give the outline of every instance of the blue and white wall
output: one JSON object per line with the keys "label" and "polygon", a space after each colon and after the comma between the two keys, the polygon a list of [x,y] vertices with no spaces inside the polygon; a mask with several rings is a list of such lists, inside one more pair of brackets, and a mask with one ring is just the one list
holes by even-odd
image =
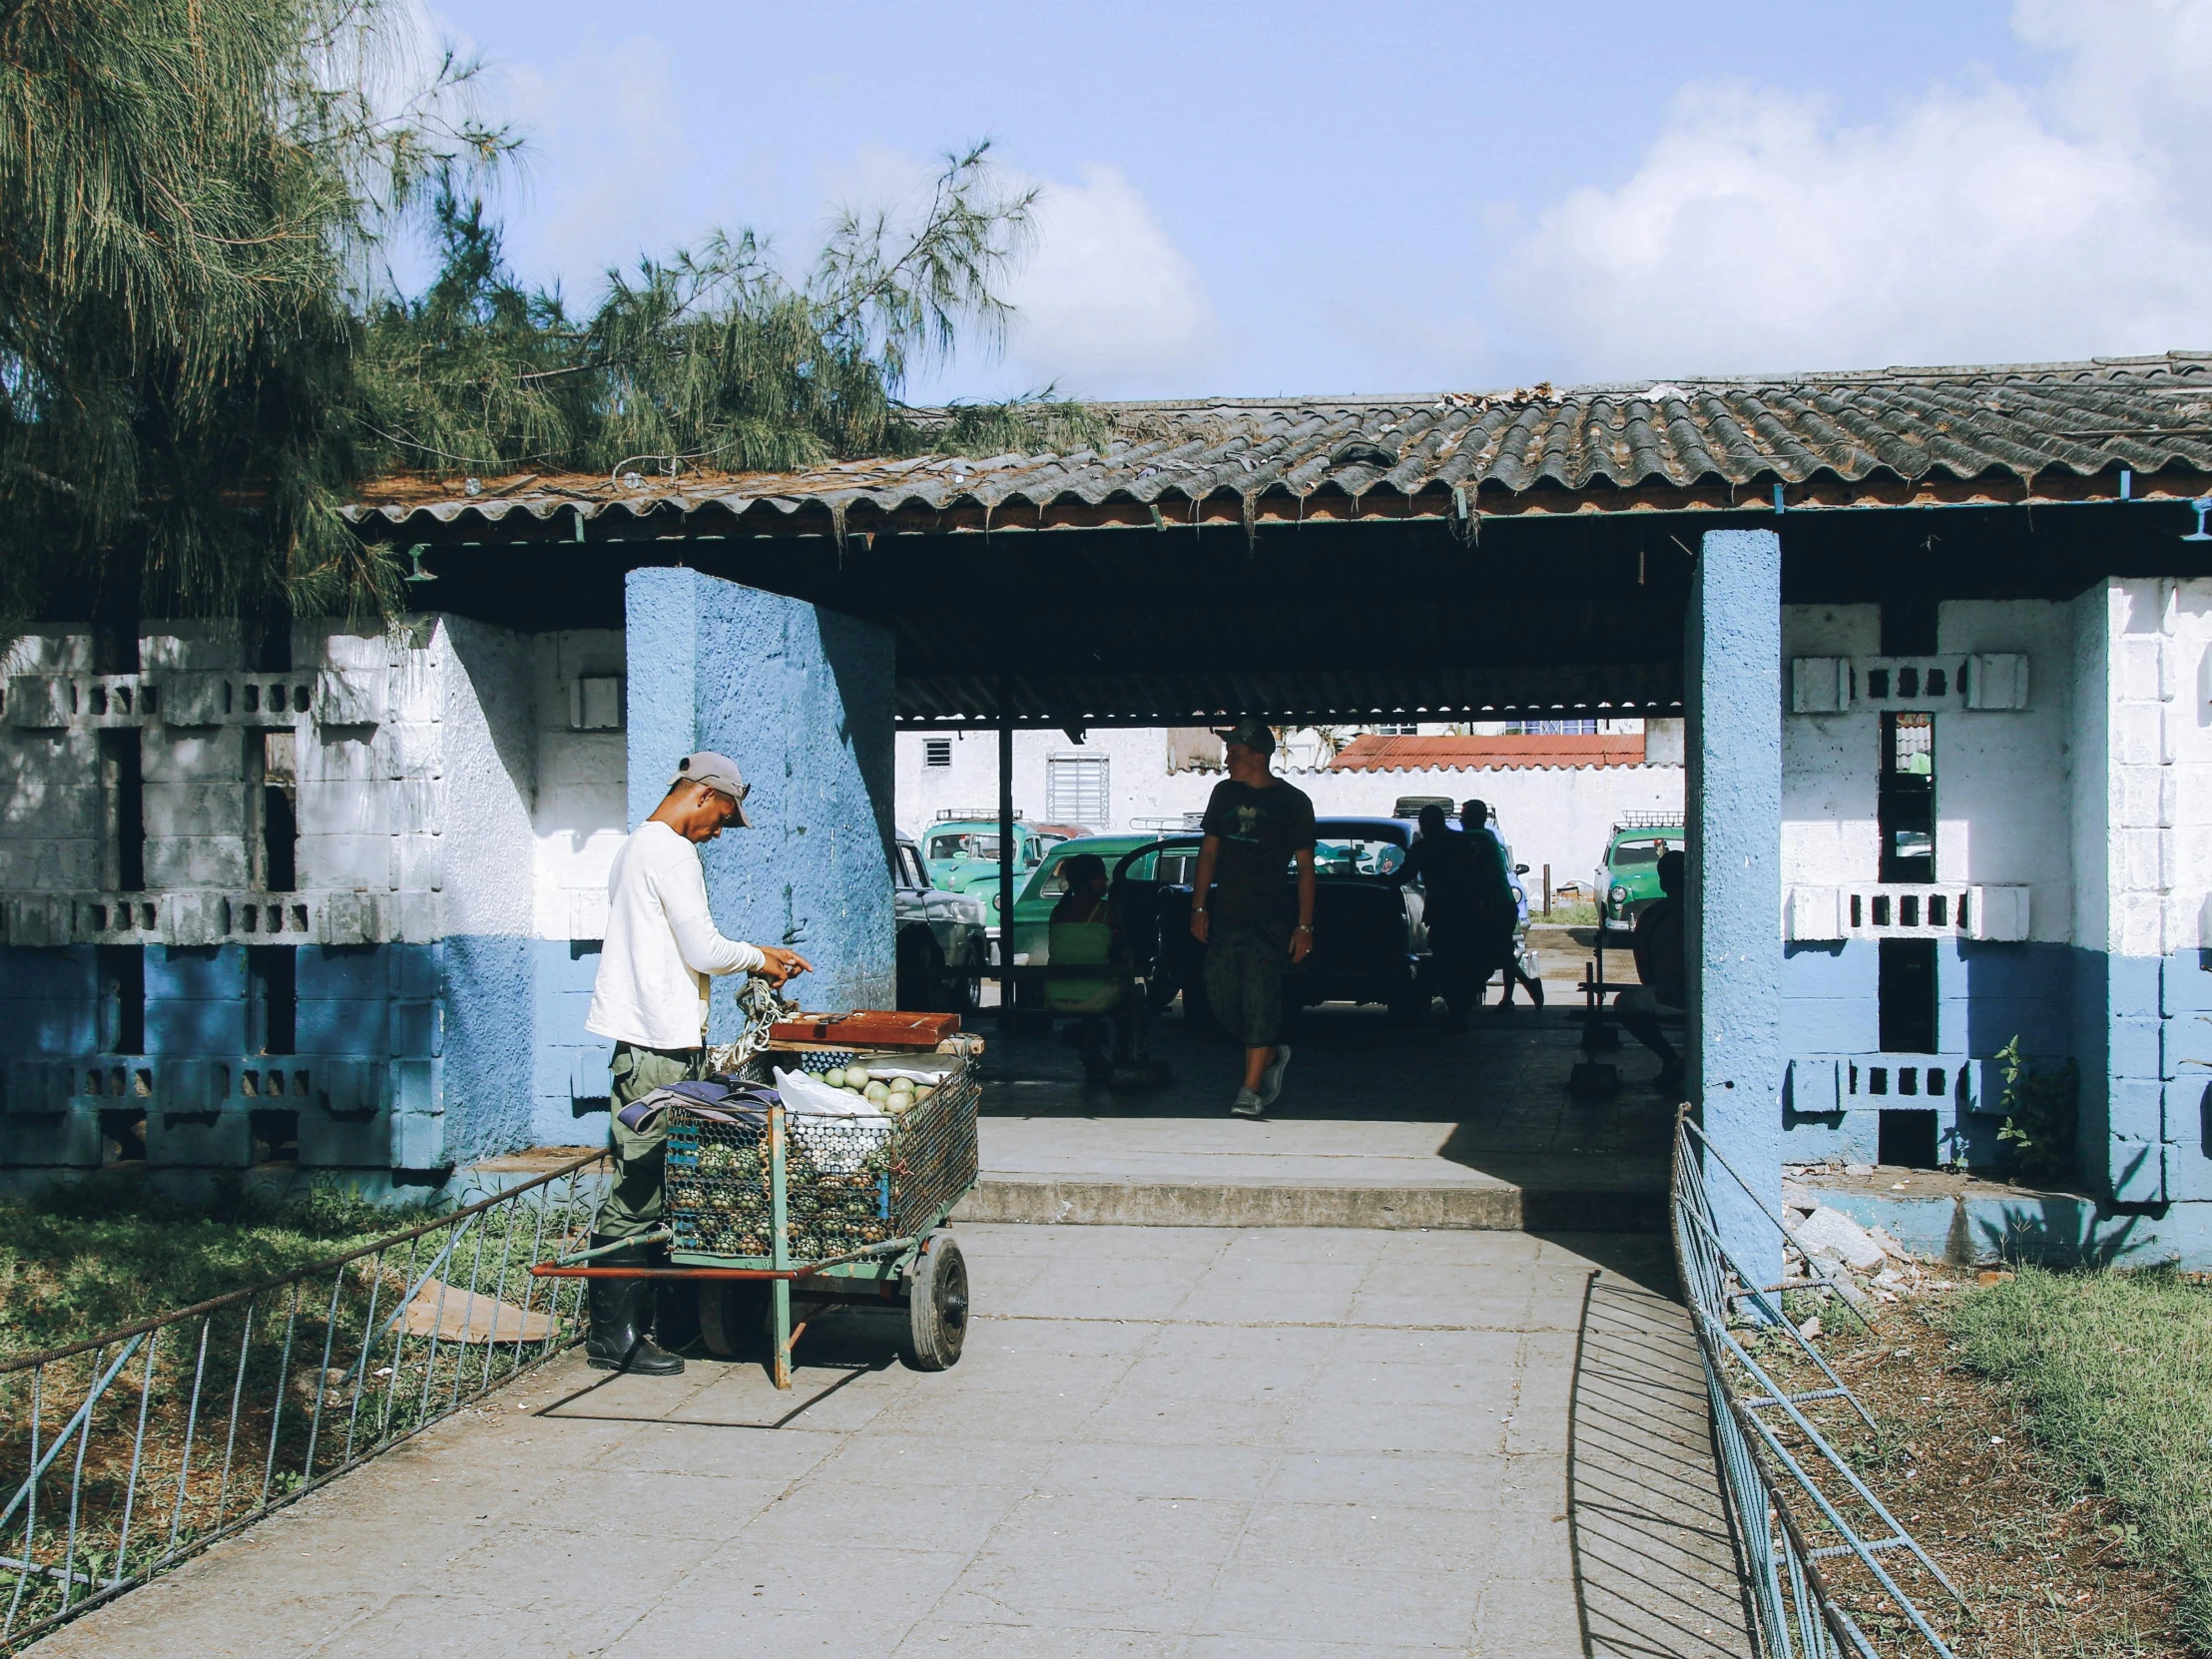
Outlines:
{"label": "blue and white wall", "polygon": [[[366,1182],[441,1180],[453,1165],[526,1146],[603,1140],[611,1044],[583,1030],[605,922],[607,869],[630,825],[627,640],[621,628],[528,636],[458,617],[424,616],[381,632],[303,621],[292,630],[288,672],[249,673],[237,629],[218,624],[146,624],[136,675],[94,675],[89,632],[62,628],[0,642],[0,1181],[34,1181],[112,1160],[119,1128],[143,1117],[147,1160],[183,1181],[254,1162],[270,1113],[296,1114],[299,1165]],[[890,771],[889,643],[877,631],[760,594],[727,609],[700,660],[711,735],[760,778],[769,830],[708,859],[725,927],[779,942],[801,916],[802,947],[823,950],[855,1004],[886,1001],[891,959],[885,850]],[[144,887],[117,891],[117,811],[100,732],[132,732],[143,772]],[[268,786],[288,790],[296,813],[294,881],[271,891],[262,862],[261,801]],[[256,973],[272,949],[290,953],[295,985],[295,1041],[272,1053]],[[144,1041],[123,1052],[112,972],[143,961]],[[705,741],[652,733],[650,771]],[[664,688],[675,667],[656,652],[648,682]],[[722,671],[731,660],[753,665],[741,685]]]}
{"label": "blue and white wall", "polygon": [[[1990,1062],[2011,1038],[2041,1066],[2077,1061],[2082,1074],[2078,1175],[2112,1210],[2143,1212],[2142,1237],[2195,1260],[2212,1251],[2212,1231],[2189,1206],[2212,1199],[2204,1088],[2212,1075],[2212,972],[2205,971],[2212,856],[2212,581],[2108,581],[2069,602],[1954,602],[1941,605],[1934,658],[1883,658],[1876,606],[1784,607],[1783,935],[1786,1160],[1874,1161],[1884,1110],[1937,1110],[1941,1153],[1983,1170],[1998,1167],[1999,1083]],[[1877,880],[1881,715],[1887,709],[1935,713],[1936,881],[1931,886],[1885,886]],[[1879,1036],[1880,941],[1907,936],[1935,940],[1938,986],[1936,1054],[1884,1054]],[[1900,667],[1946,669],[1941,697],[1896,695]],[[1892,696],[1870,697],[1869,671],[1887,669]],[[1934,924],[1929,899],[1940,896],[1944,922]]]}

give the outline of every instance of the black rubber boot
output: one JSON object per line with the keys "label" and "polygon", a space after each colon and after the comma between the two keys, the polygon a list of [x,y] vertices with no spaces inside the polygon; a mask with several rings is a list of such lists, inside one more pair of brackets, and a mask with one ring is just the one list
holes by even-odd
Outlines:
{"label": "black rubber boot", "polygon": [[[672,1377],[684,1373],[685,1361],[655,1345],[650,1334],[654,1304],[654,1281],[643,1279],[595,1279],[588,1281],[589,1326],[586,1347],[588,1365],[594,1369],[652,1377]],[[593,1258],[593,1265],[611,1267],[644,1267],[652,1265],[647,1248],[631,1245]],[[596,1234],[592,1240],[594,1248],[613,1242]]]}

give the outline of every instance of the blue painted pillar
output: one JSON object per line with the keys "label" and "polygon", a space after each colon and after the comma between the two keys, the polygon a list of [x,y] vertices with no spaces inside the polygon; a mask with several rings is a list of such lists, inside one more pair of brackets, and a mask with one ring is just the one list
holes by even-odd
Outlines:
{"label": "blue painted pillar", "polygon": [[[812,1010],[893,1006],[895,994],[892,893],[893,639],[887,630],[816,606],[685,569],[644,569],[626,577],[628,696],[628,819],[634,829],[663,799],[678,759],[696,749],[713,749],[735,758],[752,789],[746,806],[755,828],[729,830],[702,849],[710,901],[722,932],[757,944],[793,946],[817,969],[797,982],[794,993]],[[718,985],[709,1031],[725,1040],[734,981]]]}
{"label": "blue painted pillar", "polygon": [[[1685,625],[1689,1093],[1712,1145],[1770,1204],[1779,1204],[1782,1066],[1779,1022],[1781,748],[1780,542],[1773,531],[1717,531],[1704,534]],[[1779,1240],[1736,1183],[1718,1168],[1708,1170],[1707,1187],[1730,1246],[1779,1268]]]}

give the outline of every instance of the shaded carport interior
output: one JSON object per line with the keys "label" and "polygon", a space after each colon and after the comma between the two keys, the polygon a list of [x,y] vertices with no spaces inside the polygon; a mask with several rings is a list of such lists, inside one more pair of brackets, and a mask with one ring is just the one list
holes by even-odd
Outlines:
{"label": "shaded carport interior", "polygon": [[[2212,359],[2179,353],[2149,359],[1693,381],[1436,397],[1112,405],[1099,410],[1118,435],[1094,453],[860,461],[801,474],[584,477],[388,482],[355,512],[362,534],[405,551],[427,577],[420,603],[530,630],[618,624],[627,570],[672,562],[882,623],[897,639],[895,721],[904,730],[1190,726],[1258,715],[1278,723],[1672,715],[1682,712],[1684,622],[1701,535],[1719,528],[1778,532],[1784,603],[1881,604],[1886,654],[1931,654],[1941,599],[2068,598],[2105,575],[2206,570],[2187,503],[2212,492]],[[1624,1152],[1595,1122],[1553,1118],[1550,1144],[1584,1154]],[[1447,1099],[1451,1156],[1511,1174],[1515,1159],[1481,1145]],[[1656,1155],[1636,1132],[1632,1162]]]}

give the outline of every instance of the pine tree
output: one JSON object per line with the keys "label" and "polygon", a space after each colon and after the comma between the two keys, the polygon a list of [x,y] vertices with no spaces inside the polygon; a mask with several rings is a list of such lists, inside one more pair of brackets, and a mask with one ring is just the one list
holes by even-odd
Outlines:
{"label": "pine tree", "polygon": [[[1050,395],[923,416],[898,402],[910,370],[946,355],[963,334],[993,340],[1008,316],[998,288],[1028,235],[1031,197],[996,188],[982,146],[952,157],[917,213],[844,218],[804,279],[787,279],[750,234],[723,235],[609,277],[589,315],[574,318],[558,291],[525,290],[503,263],[499,229],[474,196],[516,140],[465,115],[472,66],[447,57],[410,74],[404,14],[384,0],[17,0],[0,10],[0,616],[130,617],[393,609],[399,592],[391,563],[356,539],[338,510],[370,473],[789,468],[840,457],[1084,439],[1096,421]],[[386,240],[427,222],[443,264],[424,292],[404,298],[381,274]]]}

